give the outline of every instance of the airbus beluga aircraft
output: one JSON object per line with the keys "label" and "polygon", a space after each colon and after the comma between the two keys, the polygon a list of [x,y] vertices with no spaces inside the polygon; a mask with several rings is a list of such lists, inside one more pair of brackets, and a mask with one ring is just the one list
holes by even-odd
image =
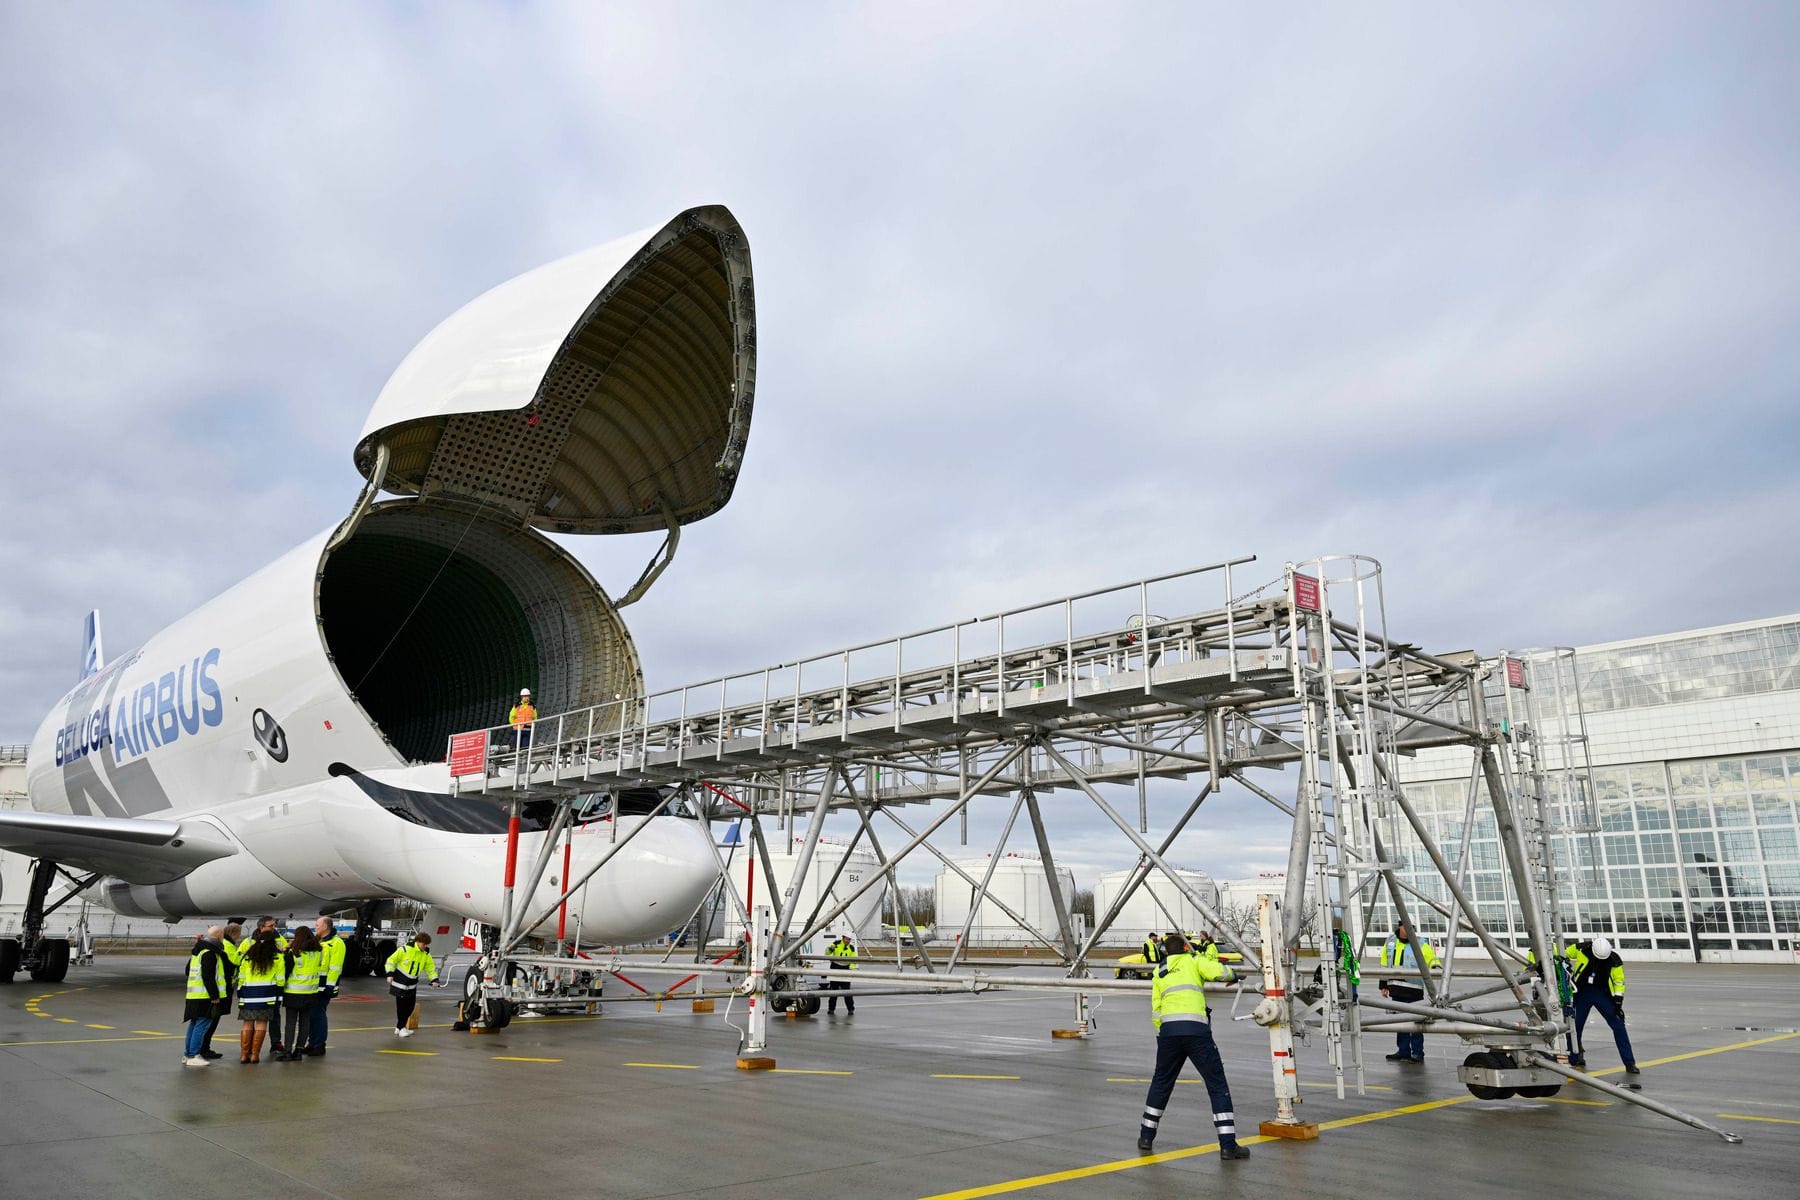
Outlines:
{"label": "airbus beluga aircraft", "polygon": [[[680,526],[717,512],[731,497],[749,432],[755,367],[753,288],[747,239],[731,212],[718,206],[688,209],[663,226],[546,265],[492,289],[444,321],[410,352],[380,392],[353,453],[366,484],[349,515],[114,661],[103,663],[92,617],[81,681],[54,706],[29,746],[29,811],[0,812],[0,846],[35,857],[23,938],[0,940],[0,983],[26,968],[39,980],[64,977],[69,943],[41,936],[56,881],[125,915],[163,918],[303,910],[331,913],[402,897],[491,925],[499,921],[508,813],[497,800],[453,792],[445,755],[449,735],[501,724],[523,686],[546,715],[644,694],[638,655],[618,609],[638,598],[671,557]],[[575,829],[573,881],[633,824],[648,822],[570,903],[588,943],[638,940],[674,929],[690,916],[718,876],[706,828],[680,816],[647,816],[655,792],[593,806],[605,818]],[[657,560],[618,604],[546,533],[601,534],[661,530],[669,536]],[[561,894],[554,877],[524,901],[535,913]],[[533,854],[534,805],[526,804],[524,854]]]}

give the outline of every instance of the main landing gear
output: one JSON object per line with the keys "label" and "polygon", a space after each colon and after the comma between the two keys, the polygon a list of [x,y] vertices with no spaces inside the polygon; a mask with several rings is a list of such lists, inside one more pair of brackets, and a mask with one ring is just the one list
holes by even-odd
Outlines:
{"label": "main landing gear", "polygon": [[[40,859],[33,863],[20,935],[16,938],[0,938],[0,985],[10,985],[19,970],[27,971],[33,980],[52,983],[61,982],[66,978],[72,955],[69,939],[45,937],[43,933],[47,917],[90,886],[99,877],[95,874],[82,879],[60,869],[53,860]],[[70,890],[53,904],[47,904],[49,893],[59,873],[70,882]]]}

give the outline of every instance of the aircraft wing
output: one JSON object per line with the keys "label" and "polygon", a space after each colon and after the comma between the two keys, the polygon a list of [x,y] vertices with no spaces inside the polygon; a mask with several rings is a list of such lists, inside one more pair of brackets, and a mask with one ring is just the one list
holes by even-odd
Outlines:
{"label": "aircraft wing", "polygon": [[134,885],[149,885],[168,882],[184,876],[203,863],[236,853],[235,848],[208,826],[175,821],[10,811],[0,811],[0,848],[39,858],[48,858],[72,868],[114,876]]}

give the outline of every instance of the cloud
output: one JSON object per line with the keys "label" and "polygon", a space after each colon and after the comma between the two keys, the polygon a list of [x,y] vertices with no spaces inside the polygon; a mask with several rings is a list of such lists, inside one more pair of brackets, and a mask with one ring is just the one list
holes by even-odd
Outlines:
{"label": "cloud", "polygon": [[[0,416],[6,433],[0,522],[0,741],[22,741],[72,678],[82,612],[98,605],[118,652],[345,513],[358,487],[349,448],[381,383],[420,335],[474,294],[530,266],[706,201],[730,204],[750,231],[760,326],[757,418],[735,502],[685,535],[678,562],[630,617],[654,688],[1108,583],[1255,552],[1248,582],[1274,577],[1285,559],[1352,550],[1381,558],[1394,632],[1435,648],[1586,642],[1767,615],[1794,608],[1796,538],[1800,283],[1797,81],[1784,56],[1800,18],[1788,5],[1705,13],[1602,5],[1558,12],[1387,7],[1274,14],[1155,4],[1122,13],[1081,8],[592,6],[98,10],[68,5],[9,10],[0,39]],[[615,592],[636,576],[654,538],[571,545]],[[1234,850],[1195,848],[1247,870],[1270,861],[1266,824]]]}

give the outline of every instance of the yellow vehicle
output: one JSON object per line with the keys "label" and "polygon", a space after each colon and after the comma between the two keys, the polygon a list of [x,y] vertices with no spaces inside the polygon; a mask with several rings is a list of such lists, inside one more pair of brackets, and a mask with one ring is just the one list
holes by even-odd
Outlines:
{"label": "yellow vehicle", "polygon": [[[1151,979],[1154,973],[1154,966],[1147,962],[1143,953],[1139,952],[1120,957],[1114,978],[1125,979]],[[1221,948],[1218,953],[1218,961],[1227,964],[1238,964],[1244,960],[1240,952]]]}

